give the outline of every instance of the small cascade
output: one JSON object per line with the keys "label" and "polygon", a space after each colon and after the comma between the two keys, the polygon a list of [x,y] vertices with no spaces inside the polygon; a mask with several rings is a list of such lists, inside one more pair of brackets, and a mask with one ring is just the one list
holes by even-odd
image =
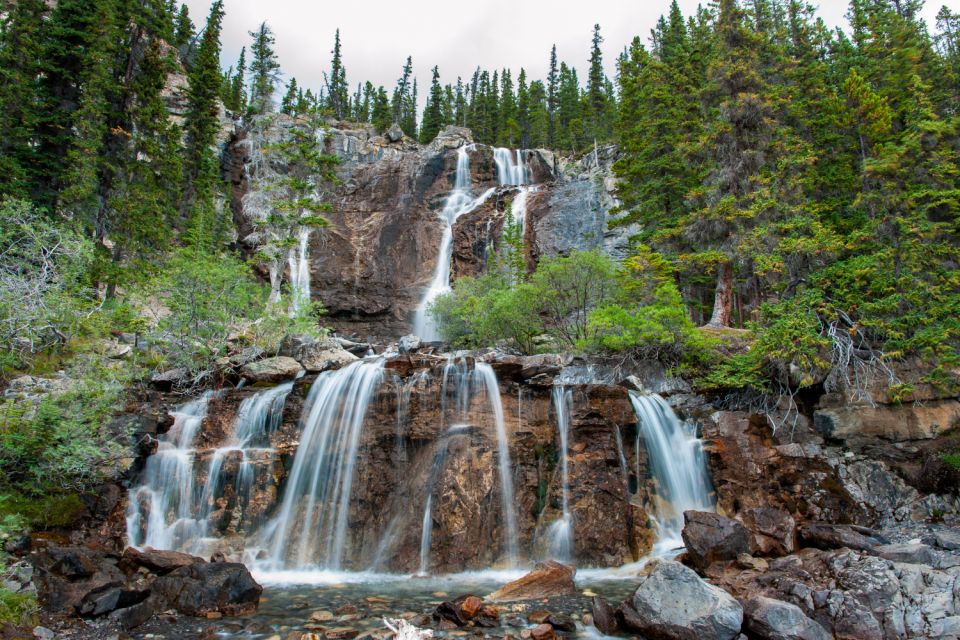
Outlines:
{"label": "small cascade", "polygon": [[[209,518],[223,489],[223,464],[231,456],[240,456],[239,468],[235,480],[234,490],[240,504],[241,512],[245,511],[256,477],[255,455],[270,457],[274,451],[269,445],[269,436],[280,425],[285,402],[293,387],[292,381],[259,392],[243,401],[238,410],[231,439],[223,446],[214,451],[208,466],[207,481],[200,499],[200,521],[203,527],[203,536],[208,535]],[[195,546],[193,550],[199,552],[202,548]]]}
{"label": "small cascade", "polygon": [[143,484],[131,490],[127,516],[127,530],[129,543],[133,546],[168,550],[181,549],[201,533],[196,514],[196,501],[194,481],[194,441],[206,414],[213,392],[209,391],[198,398],[183,405],[172,413],[174,423],[168,432],[160,437],[156,453],[148,458],[143,475]]}
{"label": "small cascade", "polygon": [[521,150],[512,151],[506,148],[494,148],[494,159],[497,169],[497,175],[499,184],[503,186],[514,186],[529,184],[529,174],[527,166],[523,159]]}
{"label": "small cascade", "polygon": [[297,246],[289,248],[288,261],[291,288],[290,315],[295,316],[311,302],[311,291],[309,255],[309,244],[311,228],[303,226],[298,230]]}
{"label": "small cascade", "polygon": [[452,425],[442,437],[434,457],[427,486],[427,494],[422,522],[420,549],[420,559],[418,576],[427,576],[429,571],[430,549],[432,538],[433,491],[447,456],[450,437],[466,432],[470,425]]}
{"label": "small cascade", "polygon": [[497,376],[489,364],[478,362],[471,369],[466,359],[450,357],[444,369],[441,391],[441,414],[445,424],[463,424],[469,420],[471,406],[475,398],[484,399],[493,417],[497,442],[497,452],[498,468],[501,486],[501,507],[505,531],[504,550],[505,559],[513,567],[519,558],[519,544],[512,465],[509,449],[509,441],[506,431],[504,414]]}
{"label": "small cascade", "polygon": [[302,433],[277,515],[265,531],[269,557],[266,569],[300,569],[313,568],[340,570],[347,552],[348,534],[347,529],[353,481],[363,423],[371,400],[383,377],[384,358],[358,361],[339,370],[321,374],[310,389],[301,421]]}
{"label": "small cascade", "polygon": [[450,271],[453,249],[453,225],[459,217],[475,209],[482,204],[494,193],[495,189],[489,189],[477,198],[472,197],[468,147],[459,147],[458,152],[454,189],[448,196],[440,216],[443,228],[434,275],[430,285],[416,310],[414,320],[414,332],[425,341],[436,341],[440,338],[435,324],[429,314],[429,306],[436,298],[450,290]]}
{"label": "small cascade", "polygon": [[562,517],[553,523],[550,528],[551,554],[554,559],[569,563],[573,558],[573,522],[569,502],[569,489],[570,491],[568,464],[569,446],[569,422],[572,405],[572,391],[557,383],[553,389],[552,399],[555,412],[560,442],[559,456],[560,460],[562,485]]}
{"label": "small cascade", "polygon": [[530,191],[529,187],[521,186],[512,203],[511,208],[511,214],[515,224],[519,224],[520,230],[520,236],[522,240],[525,236],[527,211],[527,206],[528,196]]}
{"label": "small cascade", "polygon": [[630,396],[634,411],[638,418],[637,450],[639,455],[642,437],[648,455],[650,468],[656,484],[656,512],[659,529],[657,547],[664,550],[682,545],[683,513],[688,510],[709,511],[714,509],[710,498],[710,484],[702,444],[696,436],[694,425],[680,420],[666,401],[657,394],[645,395],[631,391]]}

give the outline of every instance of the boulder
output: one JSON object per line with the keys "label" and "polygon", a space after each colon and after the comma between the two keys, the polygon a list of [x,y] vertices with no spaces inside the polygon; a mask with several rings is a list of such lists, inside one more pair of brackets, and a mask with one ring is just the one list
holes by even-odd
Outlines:
{"label": "boulder", "polygon": [[498,602],[537,599],[577,594],[577,590],[573,579],[575,572],[575,568],[551,560],[536,565],[533,571],[518,579],[507,584],[487,597],[487,601]]}
{"label": "boulder", "polygon": [[685,524],[682,535],[690,562],[696,569],[705,570],[711,563],[735,560],[739,554],[750,552],[750,536],[747,530],[741,523],[714,513],[707,512],[687,511],[684,515]]}
{"label": "boulder", "polygon": [[189,371],[185,368],[177,368],[154,374],[150,379],[150,385],[161,391],[169,391],[174,387],[186,382],[189,377]]}
{"label": "boulder", "polygon": [[747,601],[744,606],[744,615],[745,627],[751,637],[760,640],[832,640],[833,635],[818,623],[810,618],[797,605],[761,596],[755,596]]}
{"label": "boulder", "polygon": [[531,634],[532,640],[555,640],[556,636],[553,626],[549,624],[540,624],[532,629]]}
{"label": "boulder", "polygon": [[316,373],[340,368],[359,359],[343,347],[338,340],[331,338],[318,339],[304,334],[286,335],[281,342],[278,354],[279,356],[292,358],[300,363],[307,372]]}
{"label": "boulder", "polygon": [[394,143],[400,142],[403,138],[404,134],[402,130],[398,124],[394,123],[384,134],[388,141]]}
{"label": "boulder", "polygon": [[751,534],[752,551],[756,554],[764,556],[777,557],[790,554],[796,550],[796,523],[789,513],[781,509],[769,507],[759,507],[744,511],[742,515],[743,524]]}
{"label": "boulder", "polygon": [[743,618],[743,610],[740,604],[727,592],[704,581],[691,569],[675,561],[653,560],[646,567],[639,586],[630,600],[624,602],[619,611],[620,622],[626,628],[643,636],[663,640],[732,640],[740,634]]}
{"label": "boulder", "polygon": [[304,369],[298,361],[285,355],[246,364],[241,368],[241,375],[252,383],[278,383],[294,379]]}
{"label": "boulder", "polygon": [[162,596],[175,608],[182,613],[193,616],[204,616],[210,613],[220,613],[224,615],[242,615],[253,612],[258,607],[262,587],[255,582],[248,569],[242,563],[208,563],[202,562],[179,568],[164,576],[159,577],[154,584],[154,592]]}
{"label": "boulder", "polygon": [[136,567],[143,567],[159,575],[164,575],[176,569],[204,561],[200,558],[179,552],[166,550],[155,550],[149,547],[143,550],[139,550],[134,547],[128,547],[123,551],[122,560]]}
{"label": "boulder", "polygon": [[928,544],[942,549],[954,551],[960,550],[960,531],[945,529],[944,530],[936,531],[924,537],[923,541]]}
{"label": "boulder", "polygon": [[925,544],[919,543],[912,544],[894,544],[882,545],[874,548],[871,552],[879,557],[894,562],[912,564],[922,564],[926,565],[937,566],[939,560],[938,553],[931,547]]}
{"label": "boulder", "polygon": [[417,351],[422,346],[422,341],[420,337],[412,334],[401,337],[398,344],[399,353],[408,353]]}
{"label": "boulder", "polygon": [[825,550],[847,548],[862,551],[871,551],[874,547],[885,544],[885,540],[874,532],[866,528],[849,525],[832,524],[820,522],[811,522],[802,526],[799,531],[801,542],[807,546]]}
{"label": "boulder", "polygon": [[604,635],[612,635],[616,633],[617,629],[617,622],[615,612],[606,600],[599,596],[593,596],[591,603],[591,610],[593,619],[593,623],[597,630]]}

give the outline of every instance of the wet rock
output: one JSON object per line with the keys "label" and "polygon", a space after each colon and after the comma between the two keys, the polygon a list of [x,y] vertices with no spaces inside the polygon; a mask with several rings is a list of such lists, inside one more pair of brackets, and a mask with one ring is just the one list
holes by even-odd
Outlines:
{"label": "wet rock", "polygon": [[459,599],[459,608],[462,616],[469,620],[474,618],[479,613],[483,606],[483,602],[481,598],[471,595]]}
{"label": "wet rock", "polygon": [[620,608],[621,624],[630,630],[649,637],[667,640],[731,640],[739,635],[743,618],[742,606],[724,590],[706,583],[692,570],[678,562],[655,560],[648,564],[639,586],[631,599]]}
{"label": "wet rock", "polygon": [[201,616],[211,612],[218,612],[227,615],[240,615],[254,611],[258,605],[262,587],[254,581],[247,568],[242,563],[197,563],[174,570],[165,576],[158,577],[154,585],[154,591],[161,595],[179,611],[188,615]]}
{"label": "wet rock", "polygon": [[419,336],[413,335],[407,335],[400,338],[398,346],[400,353],[408,353],[417,351],[422,346],[422,342]]}
{"label": "wet rock", "polygon": [[613,635],[617,630],[617,622],[614,610],[605,599],[600,596],[593,596],[591,603],[591,607],[593,622],[594,626],[604,635]]}
{"label": "wet rock", "polygon": [[176,569],[204,561],[194,556],[180,552],[147,548],[141,551],[133,547],[127,547],[123,553],[121,560],[135,567],[143,567],[160,575],[164,575]]}
{"label": "wet rock", "polygon": [[334,620],[334,614],[329,611],[317,611],[310,615],[310,621],[321,622],[328,622]]}
{"label": "wet rock", "polygon": [[357,360],[357,356],[349,352],[334,338],[327,338],[319,339],[304,334],[286,335],[279,348],[278,355],[295,359],[308,373],[317,373],[340,368]]}
{"label": "wet rock", "polygon": [[751,534],[752,549],[757,554],[765,556],[781,556],[793,553],[796,549],[796,524],[792,516],[784,510],[770,507],[761,507],[745,510],[742,515],[743,524]]}
{"label": "wet rock", "polygon": [[463,615],[459,606],[453,602],[443,602],[434,609],[433,617],[438,620],[445,620],[450,622],[459,627],[465,626],[469,622],[469,618]]}
{"label": "wet rock", "polygon": [[532,640],[555,640],[556,636],[553,626],[549,624],[540,624],[531,630],[531,636]]}
{"label": "wet rock", "polygon": [[848,548],[863,551],[871,551],[874,547],[885,544],[885,540],[874,532],[866,528],[849,525],[837,525],[819,522],[811,522],[802,526],[799,531],[800,539],[804,545],[825,550]]}
{"label": "wet rock", "polygon": [[563,614],[555,613],[551,613],[546,620],[546,623],[551,625],[556,630],[567,632],[572,632],[576,631],[576,623],[571,617]]}
{"label": "wet rock", "polygon": [[487,597],[487,601],[498,602],[547,598],[556,596],[575,595],[577,591],[573,578],[575,573],[575,568],[551,560],[546,562],[537,564],[533,571],[495,591]]}
{"label": "wet rock", "polygon": [[350,640],[357,637],[360,633],[357,629],[350,627],[339,627],[327,629],[323,632],[323,636],[329,640]]}
{"label": "wet rock", "polygon": [[818,623],[810,618],[796,605],[766,597],[756,596],[747,601],[744,606],[744,616],[745,628],[751,635],[759,640],[831,640],[833,636]]}
{"label": "wet rock", "polygon": [[247,364],[241,370],[241,375],[252,383],[278,383],[291,380],[304,370],[300,363],[291,357],[279,356]]}
{"label": "wet rock", "polygon": [[735,560],[739,554],[750,552],[750,538],[747,530],[740,522],[709,512],[686,511],[684,515],[685,524],[682,532],[682,536],[687,549],[687,556],[694,567],[704,571],[711,563]]}

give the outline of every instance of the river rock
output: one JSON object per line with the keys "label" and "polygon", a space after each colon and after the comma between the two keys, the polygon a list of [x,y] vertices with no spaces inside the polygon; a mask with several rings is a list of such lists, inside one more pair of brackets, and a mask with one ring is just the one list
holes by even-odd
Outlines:
{"label": "river rock", "polygon": [[164,576],[159,577],[154,584],[154,591],[162,596],[181,613],[193,616],[204,616],[208,613],[216,612],[226,615],[242,615],[253,612],[258,606],[262,587],[255,582],[248,570],[242,563],[208,563],[202,562],[179,568]]}
{"label": "river rock", "polygon": [[155,550],[149,547],[143,550],[139,550],[134,547],[129,547],[123,551],[122,560],[137,567],[143,567],[160,575],[164,575],[176,569],[194,564],[202,561],[202,559],[180,552],[165,550]]}
{"label": "river rock", "polygon": [[745,627],[752,637],[762,640],[832,640],[832,635],[818,623],[807,616],[798,606],[785,602],[761,596],[756,596],[747,601],[744,606]]}
{"label": "river rock", "polygon": [[541,624],[531,629],[531,636],[532,640],[555,640],[556,636],[554,629],[554,627],[549,624]]}
{"label": "river rock", "polygon": [[796,524],[792,516],[784,510],[771,507],[759,507],[744,511],[742,515],[743,523],[750,533],[753,552],[759,555],[776,557],[790,554],[796,550]]}
{"label": "river rock", "polygon": [[846,548],[863,551],[871,551],[874,547],[884,544],[884,540],[869,529],[847,525],[839,525],[820,522],[810,522],[802,526],[799,531],[801,542],[805,545],[825,550]]}
{"label": "river rock", "polygon": [[304,369],[298,361],[290,357],[284,356],[273,357],[244,365],[241,370],[241,375],[253,383],[278,383],[294,379]]}
{"label": "river rock", "polygon": [[750,537],[748,531],[741,523],[715,513],[691,511],[685,511],[684,516],[685,524],[682,532],[682,536],[687,549],[687,555],[692,565],[698,569],[704,570],[714,562],[735,560],[739,554],[750,552]]}
{"label": "river rock", "polygon": [[605,599],[600,596],[593,596],[591,603],[591,609],[594,626],[604,635],[613,635],[617,630],[617,622],[614,610]]}
{"label": "river rock", "polygon": [[575,572],[574,568],[555,561],[551,560],[536,565],[533,571],[495,591],[487,597],[488,601],[499,602],[537,599],[577,594],[577,590],[573,579]]}
{"label": "river rock", "polygon": [[279,348],[278,355],[296,359],[308,373],[318,373],[329,370],[340,368],[357,360],[358,357],[349,352],[334,338],[326,338],[318,339],[312,336],[304,334],[292,334],[284,337]]}
{"label": "river rock", "polygon": [[624,627],[643,636],[665,640],[732,640],[739,635],[743,619],[743,610],[740,604],[727,592],[704,581],[691,569],[675,561],[653,560],[646,567],[639,586],[633,596],[621,606],[619,614]]}

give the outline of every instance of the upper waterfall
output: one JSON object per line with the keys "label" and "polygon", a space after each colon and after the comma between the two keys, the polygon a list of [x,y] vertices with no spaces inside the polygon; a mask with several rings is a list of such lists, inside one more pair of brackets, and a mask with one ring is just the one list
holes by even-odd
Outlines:
{"label": "upper waterfall", "polygon": [[498,181],[500,185],[505,185],[517,186],[530,183],[528,167],[522,157],[523,153],[520,149],[513,151],[506,148],[494,148],[494,159],[497,169]]}
{"label": "upper waterfall", "polygon": [[440,216],[443,227],[433,278],[415,313],[414,323],[414,332],[426,341],[434,341],[440,338],[435,324],[429,313],[430,304],[438,297],[450,290],[450,271],[453,247],[453,224],[459,217],[475,209],[488,199],[495,189],[489,189],[475,199],[472,194],[468,147],[463,146],[458,149],[454,188],[448,196]]}

